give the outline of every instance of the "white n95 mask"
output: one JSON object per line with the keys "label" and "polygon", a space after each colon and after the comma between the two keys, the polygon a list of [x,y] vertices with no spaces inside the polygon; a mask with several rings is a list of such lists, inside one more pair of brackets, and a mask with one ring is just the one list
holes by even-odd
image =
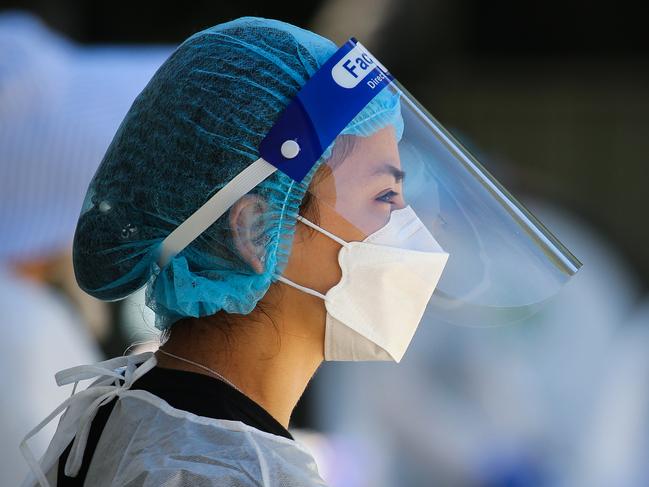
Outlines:
{"label": "white n95 mask", "polygon": [[393,211],[387,224],[361,242],[347,242],[300,216],[299,220],[339,243],[341,247],[338,258],[342,273],[342,279],[324,295],[316,291],[297,284],[283,276],[277,276],[278,280],[297,289],[322,298],[326,308],[325,343],[324,358],[329,361],[359,361],[382,360],[400,362],[415,332],[430,298],[440,278],[449,256],[440,246],[411,208],[407,207]]}

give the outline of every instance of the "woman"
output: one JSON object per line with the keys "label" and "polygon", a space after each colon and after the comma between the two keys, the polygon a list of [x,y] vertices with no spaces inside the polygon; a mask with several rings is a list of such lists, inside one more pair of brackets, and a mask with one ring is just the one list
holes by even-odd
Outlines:
{"label": "woman", "polygon": [[[45,457],[38,464],[23,447],[36,480],[43,485],[323,485],[312,457],[293,440],[288,430],[291,413],[317,367],[325,360],[401,360],[444,269],[449,256],[405,200],[404,173],[414,171],[413,193],[428,221],[437,222],[429,178],[439,173],[422,162],[421,153],[437,153],[432,161],[444,163],[449,140],[440,137],[427,148],[414,142],[429,141],[428,120],[394,85],[385,69],[354,39],[341,48],[317,35],[275,20],[243,18],[195,34],[178,47],[136,99],[109,148],[89,188],[74,239],[74,259],[77,281],[87,293],[104,300],[120,299],[147,285],[147,305],[156,312],[156,325],[163,333],[162,347],[155,353],[114,359],[95,366],[83,366],[57,374],[59,385],[99,377],[92,386],[68,399],[53,415],[66,411]],[[455,175],[462,191],[477,180],[473,171]],[[414,139],[403,143],[404,127],[410,126]],[[498,207],[502,218],[510,218],[510,209]]]}
{"label": "woman", "polygon": [[[276,174],[239,200],[224,217],[163,269],[143,270],[148,243],[166,236],[205,199],[255,158],[257,145],[283,107],[336,48],[334,44],[314,34],[280,22],[245,18],[198,33],[176,49],[129,110],[91,185],[75,236],[75,269],[81,288],[102,299],[119,299],[149,280],[148,303],[157,312],[156,325],[164,331],[163,346],[145,365],[135,369],[137,358],[125,372],[130,392],[147,391],[136,407],[125,407],[126,396],[119,401],[108,395],[89,429],[86,446],[71,442],[46,474],[51,485],[215,485],[323,485],[312,458],[293,439],[288,430],[291,413],[324,356],[326,311],[321,298],[270,279],[282,269],[285,277],[323,294],[340,280],[341,272],[336,260],[341,245],[305,225],[296,225],[297,211],[347,241],[362,240],[362,233],[315,199],[336,205],[336,186],[330,169],[344,160],[377,161],[390,157],[398,165],[395,125],[401,122],[396,104],[376,107],[392,109],[392,113],[365,113],[378,127],[358,126],[348,133],[366,136],[343,135],[312,182],[313,196],[306,196],[307,180],[298,185],[282,174]],[[404,207],[399,181],[388,174],[375,177],[371,192],[345,187],[348,208],[358,211],[367,205],[376,230],[387,222],[391,209]]]}

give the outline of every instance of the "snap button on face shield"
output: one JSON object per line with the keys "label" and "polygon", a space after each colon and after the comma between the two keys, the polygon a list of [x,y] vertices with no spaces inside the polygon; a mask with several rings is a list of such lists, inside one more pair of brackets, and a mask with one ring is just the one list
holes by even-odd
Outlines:
{"label": "snap button on face shield", "polygon": [[281,146],[280,150],[283,157],[287,159],[293,159],[299,154],[300,148],[299,144],[294,140],[286,140]]}

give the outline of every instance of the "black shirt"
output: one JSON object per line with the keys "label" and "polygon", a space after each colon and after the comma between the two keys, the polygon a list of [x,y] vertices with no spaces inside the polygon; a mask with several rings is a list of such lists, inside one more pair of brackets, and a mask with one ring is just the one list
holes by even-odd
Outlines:
{"label": "black shirt", "polygon": [[[203,374],[159,367],[154,367],[131,385],[131,390],[145,390],[161,398],[174,408],[190,412],[197,415],[217,419],[240,421],[259,430],[287,438],[293,439],[292,435],[261,406],[223,381]],[[61,487],[82,487],[94,452],[102,432],[117,399],[101,407],[93,421],[84,453],[82,465],[78,475],[74,478],[65,476],[64,469],[72,444],[68,446],[59,459],[57,485]]]}

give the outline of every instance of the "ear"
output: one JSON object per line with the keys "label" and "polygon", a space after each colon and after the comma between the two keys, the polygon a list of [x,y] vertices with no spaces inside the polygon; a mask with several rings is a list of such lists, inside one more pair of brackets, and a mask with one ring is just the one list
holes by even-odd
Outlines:
{"label": "ear", "polygon": [[256,273],[261,274],[264,272],[264,264],[266,249],[264,245],[265,240],[263,237],[265,229],[265,223],[264,218],[267,207],[267,203],[263,199],[256,195],[245,195],[236,202],[231,208],[229,212],[229,223],[232,234],[234,244],[240,256]]}

